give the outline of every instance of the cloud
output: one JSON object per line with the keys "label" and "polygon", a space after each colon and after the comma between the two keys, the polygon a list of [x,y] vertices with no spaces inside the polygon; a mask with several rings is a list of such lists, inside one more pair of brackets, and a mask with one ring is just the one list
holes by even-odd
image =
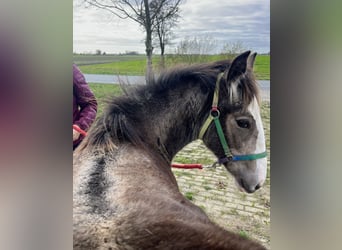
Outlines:
{"label": "cloud", "polygon": [[[222,45],[226,42],[233,41],[241,41],[250,48],[260,52],[268,52],[270,49],[270,12],[269,1],[249,0],[239,0],[221,1],[217,4],[211,0],[188,0],[180,6],[181,12],[181,17],[178,25],[174,30],[176,37],[175,42],[182,40],[187,36],[189,37],[205,35],[210,35]],[[97,49],[111,53],[115,53],[129,51],[137,51],[141,53],[145,51],[143,30],[138,24],[128,19],[120,19],[106,11],[93,8],[74,8],[74,51],[79,52],[93,52]]]}

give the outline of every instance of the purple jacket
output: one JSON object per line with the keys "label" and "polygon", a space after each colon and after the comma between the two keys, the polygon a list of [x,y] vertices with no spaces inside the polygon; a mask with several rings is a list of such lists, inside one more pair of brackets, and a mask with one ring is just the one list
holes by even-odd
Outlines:
{"label": "purple jacket", "polygon": [[[94,121],[96,117],[97,109],[97,102],[95,97],[93,93],[90,89],[86,81],[84,76],[78,67],[73,63],[73,124],[77,125],[83,130],[87,131],[90,126]],[[74,141],[73,145],[74,149],[80,143],[83,138],[82,134],[78,140]]]}

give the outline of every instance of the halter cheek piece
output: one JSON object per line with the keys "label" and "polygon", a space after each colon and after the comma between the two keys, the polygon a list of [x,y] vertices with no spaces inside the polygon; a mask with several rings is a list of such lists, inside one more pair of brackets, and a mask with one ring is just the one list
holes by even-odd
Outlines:
{"label": "halter cheek piece", "polygon": [[222,71],[218,76],[216,83],[213,99],[212,107],[209,115],[202,127],[199,134],[199,139],[203,139],[205,133],[213,120],[220,140],[221,145],[224,151],[225,156],[218,159],[217,164],[221,164],[234,161],[247,161],[254,160],[266,157],[267,153],[266,151],[261,153],[256,154],[240,155],[233,155],[230,150],[224,135],[219,119],[220,113],[218,107],[219,85],[224,73]]}

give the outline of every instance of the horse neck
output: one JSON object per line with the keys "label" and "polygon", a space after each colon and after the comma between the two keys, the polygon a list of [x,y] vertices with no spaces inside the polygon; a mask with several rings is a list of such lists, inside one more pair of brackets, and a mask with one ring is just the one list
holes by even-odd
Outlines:
{"label": "horse neck", "polygon": [[153,110],[155,116],[149,120],[149,130],[154,132],[154,140],[160,152],[167,154],[165,155],[170,162],[179,150],[192,141],[196,140],[198,137],[200,129],[206,118],[210,107],[208,100],[208,94],[201,90],[199,86],[197,86],[190,88],[184,86],[168,92],[166,96],[156,101],[159,103],[157,112],[155,111],[156,107],[155,106],[147,108],[147,110]]}

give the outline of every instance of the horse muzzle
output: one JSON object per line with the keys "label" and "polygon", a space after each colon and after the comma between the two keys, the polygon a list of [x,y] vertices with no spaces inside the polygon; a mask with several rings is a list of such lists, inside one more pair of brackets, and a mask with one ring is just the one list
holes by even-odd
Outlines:
{"label": "horse muzzle", "polygon": [[254,184],[249,184],[246,182],[241,178],[240,179],[236,179],[236,183],[240,191],[243,191],[249,193],[253,193],[262,187],[263,183],[262,181],[262,183]]}

